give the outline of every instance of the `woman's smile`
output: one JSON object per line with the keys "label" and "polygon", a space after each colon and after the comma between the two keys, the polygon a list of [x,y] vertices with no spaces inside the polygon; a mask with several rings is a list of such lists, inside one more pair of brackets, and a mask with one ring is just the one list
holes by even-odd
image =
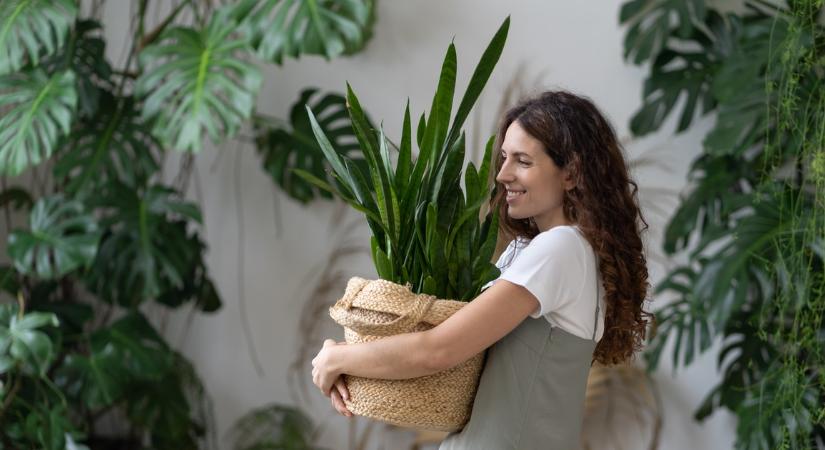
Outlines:
{"label": "woman's smile", "polygon": [[507,199],[508,204],[511,204],[522,196],[527,191],[517,190],[512,190],[508,189],[507,192],[506,201]]}

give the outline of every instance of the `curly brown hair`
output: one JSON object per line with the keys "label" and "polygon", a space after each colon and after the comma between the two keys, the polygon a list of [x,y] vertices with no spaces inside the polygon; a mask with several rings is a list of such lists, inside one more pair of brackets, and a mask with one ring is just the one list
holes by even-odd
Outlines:
{"label": "curly brown hair", "polygon": [[[523,101],[506,112],[500,124],[496,147],[493,178],[502,168],[501,145],[508,127],[515,121],[528,133],[543,144],[546,152],[558,167],[569,170],[576,185],[564,194],[563,207],[566,218],[578,226],[597,254],[603,283],[606,310],[604,333],[594,352],[593,361],[608,365],[627,361],[640,349],[653,316],[642,308],[650,289],[641,233],[649,228],[641,213],[638,201],[638,186],[630,177],[621,146],[611,125],[589,99],[564,91],[549,91]],[[489,206],[499,211],[501,233],[509,239],[520,237],[533,238],[540,232],[531,219],[513,219],[507,215],[506,189],[498,182]]]}

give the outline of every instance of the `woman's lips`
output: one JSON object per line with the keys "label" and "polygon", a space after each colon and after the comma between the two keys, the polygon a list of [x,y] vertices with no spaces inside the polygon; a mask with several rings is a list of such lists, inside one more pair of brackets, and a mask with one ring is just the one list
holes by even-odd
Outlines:
{"label": "woman's lips", "polygon": [[508,190],[506,196],[506,200],[508,204],[512,203],[517,200],[522,196],[523,196],[526,191]]}

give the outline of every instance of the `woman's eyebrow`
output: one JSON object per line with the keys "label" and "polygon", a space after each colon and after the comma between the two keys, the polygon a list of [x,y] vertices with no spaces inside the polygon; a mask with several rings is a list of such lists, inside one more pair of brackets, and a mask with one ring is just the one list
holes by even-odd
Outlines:
{"label": "woman's eyebrow", "polygon": [[501,151],[503,153],[507,155],[507,154],[515,156],[524,156],[531,157],[531,155],[525,152],[521,151],[517,151],[509,152],[502,148]]}

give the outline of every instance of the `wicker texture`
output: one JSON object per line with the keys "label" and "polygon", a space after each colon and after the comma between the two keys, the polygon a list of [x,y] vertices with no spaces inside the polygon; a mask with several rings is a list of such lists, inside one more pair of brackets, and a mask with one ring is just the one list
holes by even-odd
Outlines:
{"label": "wicker texture", "polygon": [[[355,414],[406,427],[445,431],[460,430],[468,421],[478,383],[484,356],[483,352],[465,362],[448,370],[424,377],[402,380],[383,380],[344,376],[350,395],[350,400],[346,402],[348,409]],[[345,338],[347,343],[369,342],[387,336],[410,332],[427,330],[439,324],[465,305],[464,302],[437,299],[431,295],[411,293],[410,288],[384,280],[369,280],[353,277],[348,283],[344,296],[330,308],[330,315],[339,324],[345,327]]]}

